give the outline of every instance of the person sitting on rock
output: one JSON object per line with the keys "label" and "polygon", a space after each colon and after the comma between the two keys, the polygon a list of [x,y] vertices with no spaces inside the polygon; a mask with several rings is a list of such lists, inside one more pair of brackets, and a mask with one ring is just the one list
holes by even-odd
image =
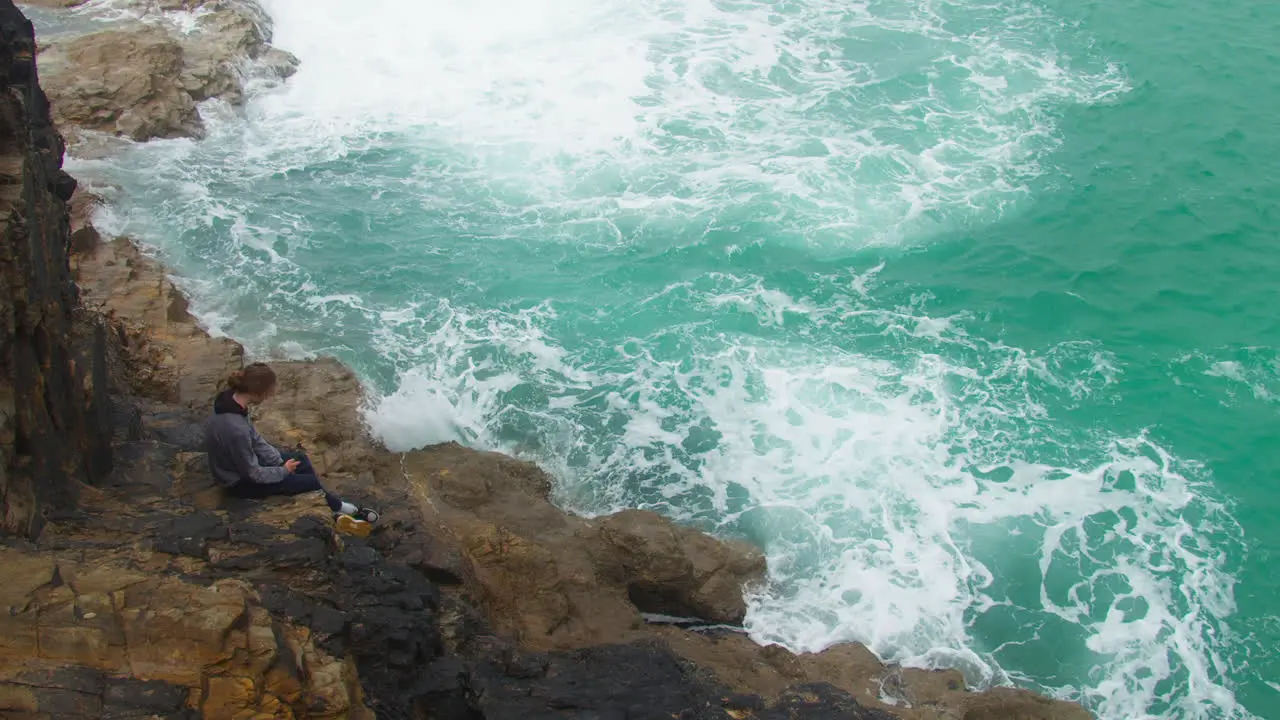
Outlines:
{"label": "person sitting on rock", "polygon": [[322,493],[341,530],[359,535],[366,535],[378,518],[377,512],[345,501],[325,489],[306,455],[300,452],[283,452],[266,442],[255,429],[248,416],[248,407],[262,403],[275,392],[278,377],[265,363],[253,363],[231,374],[227,380],[228,388],[215,397],[212,415],[207,419],[205,429],[208,460],[214,478],[231,495],[242,498],[262,498],[281,495],[297,495],[312,492]]}

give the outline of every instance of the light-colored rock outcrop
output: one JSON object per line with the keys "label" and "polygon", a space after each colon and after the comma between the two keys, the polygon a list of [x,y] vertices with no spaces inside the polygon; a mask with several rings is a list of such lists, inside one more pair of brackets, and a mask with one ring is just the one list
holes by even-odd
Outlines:
{"label": "light-colored rock outcrop", "polygon": [[[200,137],[204,129],[196,104],[214,97],[235,105],[244,101],[244,75],[254,63],[265,71],[285,78],[293,72],[298,61],[292,55],[270,46],[267,19],[250,4],[228,0],[137,0],[135,10],[142,20],[85,35],[60,37],[40,48],[41,71],[52,98],[55,121],[74,149],[90,140],[85,130],[142,142],[153,138]],[[195,28],[182,33],[165,20],[165,13],[179,10],[195,13]]]}

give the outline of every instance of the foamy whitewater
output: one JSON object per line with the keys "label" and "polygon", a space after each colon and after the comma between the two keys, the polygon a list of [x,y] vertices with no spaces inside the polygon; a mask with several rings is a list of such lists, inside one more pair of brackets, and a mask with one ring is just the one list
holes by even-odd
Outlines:
{"label": "foamy whitewater", "polygon": [[[1012,0],[721,1],[679,0],[363,0],[267,0],[276,45],[301,58],[298,74],[283,84],[263,80],[245,109],[206,103],[207,139],[147,142],[108,160],[69,160],[69,169],[115,203],[97,218],[106,231],[139,237],[174,268],[204,322],[263,356],[333,354],[354,367],[376,392],[366,417],[374,432],[397,450],[450,439],[533,458],[556,475],[558,502],[584,515],[647,507],[722,535],[751,538],[769,554],[769,585],[751,590],[747,628],[754,639],[812,652],[851,639],[907,666],[960,668],[976,686],[1010,682],[1083,703],[1101,718],[1254,718],[1236,696],[1253,646],[1230,624],[1245,536],[1204,461],[1163,439],[1161,412],[1129,412],[1125,382],[1146,372],[1107,339],[1048,322],[1067,312],[1017,282],[1042,274],[1057,283],[1034,226],[1012,242],[982,244],[984,230],[1034,212],[1040,195],[1072,186],[1061,159],[1072,138],[1062,119],[1128,102],[1136,84],[1121,62],[1060,8]],[[1176,368],[1277,393],[1280,366],[1223,359],[1213,347],[1186,347]],[[117,20],[122,6],[94,0],[68,19],[37,15],[50,30]],[[1046,324],[1018,331],[1023,307]],[[189,15],[152,18],[194,29]]]}

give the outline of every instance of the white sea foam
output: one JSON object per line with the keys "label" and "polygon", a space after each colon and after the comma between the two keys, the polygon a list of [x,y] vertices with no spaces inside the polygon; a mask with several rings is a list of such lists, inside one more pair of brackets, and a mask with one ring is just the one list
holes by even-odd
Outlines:
{"label": "white sea foam", "polygon": [[1280,358],[1273,355],[1269,357],[1265,350],[1251,348],[1242,353],[1241,359],[1225,360],[1209,360],[1207,368],[1202,371],[1207,376],[1224,379],[1232,384],[1230,394],[1234,394],[1237,388],[1243,386],[1255,399],[1272,402],[1280,400]]}
{"label": "white sea foam", "polygon": [[[989,219],[1020,199],[1058,141],[1050,105],[1101,102],[1126,85],[1105,62],[1089,68],[1055,50],[1056,19],[1022,3],[898,2],[713,3],[702,0],[448,0],[431,4],[368,0],[357,9],[337,0],[267,0],[279,45],[302,58],[298,75],[240,110],[205,104],[209,138],[134,146],[121,161],[74,161],[75,173],[120,182],[120,204],[103,223],[153,242],[183,273],[206,322],[247,340],[251,351],[344,349],[384,390],[367,410],[370,424],[393,449],[452,439],[533,456],[556,473],[560,502],[588,514],[641,505],[765,545],[772,583],[752,599],[748,628],[755,637],[806,650],[858,639],[885,657],[915,665],[960,667],[977,683],[1022,680],[1089,703],[1100,717],[1245,717],[1223,679],[1232,579],[1210,537],[1234,538],[1231,518],[1205,496],[1196,471],[1141,434],[1114,436],[1069,426],[1054,413],[1109,387],[1124,369],[1090,343],[1064,343],[1039,354],[969,337],[966,314],[934,315],[926,297],[890,299],[879,278],[887,262],[836,276],[809,274],[804,296],[748,272],[688,272],[627,302],[562,318],[576,298],[488,303],[487,251],[616,257],[637,263],[706,244],[734,262],[793,247],[823,259],[869,245],[917,242],[931,232]],[[346,285],[312,258],[350,241],[354,252],[387,252],[375,226],[410,238],[387,262],[468,269],[449,295],[417,276],[397,299]],[[1037,588],[1011,586],[1007,565],[1040,574]],[[1050,656],[1069,670],[1020,669]],[[1054,645],[1037,628],[1057,628]]]}
{"label": "white sea foam", "polygon": [[[752,3],[724,6],[700,0],[450,1],[424,4],[371,0],[357,12],[338,0],[267,0],[277,43],[304,60],[283,90],[259,98],[248,109],[248,126],[235,128],[242,172],[277,173],[343,154],[388,134],[461,159],[493,187],[518,187],[563,212],[573,201],[616,207],[620,179],[643,204],[675,196],[716,213],[737,201],[809,204],[803,235],[819,243],[903,242],[910,227],[937,228],[941,220],[997,211],[1022,193],[1056,139],[1044,104],[1055,101],[1097,102],[1125,87],[1114,68],[1069,71],[1055,51],[1026,42],[1024,26],[1050,26],[1054,19],[977,6],[907,2],[891,6],[814,1],[781,8]],[[87,7],[107,18],[136,6],[116,0],[96,0]],[[980,28],[959,33],[951,25]]]}
{"label": "white sea foam", "polygon": [[[413,334],[434,363],[406,374],[400,389],[370,410],[371,424],[399,448],[452,439],[528,453],[558,469],[562,502],[588,515],[639,505],[762,542],[769,554],[772,583],[752,599],[746,627],[756,639],[815,651],[844,640],[861,640],[885,658],[917,666],[962,668],[977,685],[1029,678],[1007,663],[1028,648],[1078,669],[1044,688],[1087,703],[1102,718],[1146,717],[1157,706],[1169,717],[1248,717],[1222,680],[1224,619],[1233,612],[1232,582],[1217,544],[1239,535],[1232,519],[1187,473],[1198,472],[1146,438],[1084,434],[1057,422],[1042,405],[1053,398],[1067,402],[1104,390],[1115,378],[1114,360],[1085,343],[1067,343],[1042,356],[980,342],[910,307],[886,310],[859,299],[870,292],[863,282],[858,296],[838,297],[797,317],[799,322],[840,323],[854,335],[883,336],[929,326],[922,339],[937,350],[905,365],[841,350],[701,337],[694,325],[628,341],[615,350],[627,361],[589,364],[574,353],[548,345],[546,308],[515,318],[498,312],[477,317],[447,309],[418,316],[438,331]],[[737,308],[767,325],[789,321],[774,308],[806,308],[805,300],[722,276],[709,283],[673,284],[645,301]],[[998,581],[1011,535],[1039,567],[1040,587],[1029,595]],[[986,629],[991,619],[1016,607],[1027,635],[1012,639]],[[1058,621],[1080,629],[1076,643],[1036,635],[1031,629]],[[535,385],[562,402],[512,403],[514,388]],[[657,350],[672,335],[689,345],[667,356]],[[979,367],[954,364],[970,349],[987,359]],[[503,359],[490,365],[473,363],[478,346]],[[524,431],[538,436],[523,448],[510,439]]]}

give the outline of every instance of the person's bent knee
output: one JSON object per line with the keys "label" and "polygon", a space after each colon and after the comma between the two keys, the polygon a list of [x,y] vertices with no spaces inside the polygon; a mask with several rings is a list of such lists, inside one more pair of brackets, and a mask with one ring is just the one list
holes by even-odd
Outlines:
{"label": "person's bent knee", "polygon": [[291,494],[297,494],[324,489],[320,482],[318,477],[312,474],[295,473],[288,475],[281,484],[286,487]]}

